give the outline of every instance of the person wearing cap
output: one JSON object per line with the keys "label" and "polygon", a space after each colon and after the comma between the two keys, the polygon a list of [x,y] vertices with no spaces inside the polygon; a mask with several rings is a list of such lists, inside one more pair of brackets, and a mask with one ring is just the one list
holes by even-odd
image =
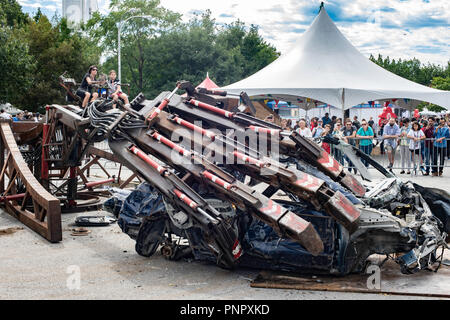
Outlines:
{"label": "person wearing cap", "polygon": [[312,134],[313,138],[320,138],[322,133],[324,130],[323,124],[323,120],[318,120],[317,122],[317,126],[313,129]]}

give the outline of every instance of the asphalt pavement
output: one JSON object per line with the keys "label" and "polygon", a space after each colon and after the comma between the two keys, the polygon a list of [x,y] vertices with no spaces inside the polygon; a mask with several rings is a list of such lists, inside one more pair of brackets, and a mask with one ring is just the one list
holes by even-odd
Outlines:
{"label": "asphalt pavement", "polygon": [[[150,258],[141,257],[134,250],[135,241],[122,232],[117,224],[98,228],[89,228],[90,234],[83,236],[72,236],[74,219],[80,215],[106,215],[101,211],[88,213],[66,214],[62,215],[63,229],[63,241],[53,245],[4,212],[0,210],[0,230],[9,230],[9,232],[0,232],[0,299],[113,299],[220,300],[224,299],[239,300],[268,299],[272,300],[343,299],[347,300],[364,299],[412,299],[407,296],[395,296],[376,294],[346,293],[251,288],[250,283],[261,270],[225,270],[213,265],[192,261],[168,261],[159,252]],[[450,190],[450,168],[448,173],[443,177],[402,177],[403,180],[413,180],[422,185]],[[430,277],[428,281],[432,284],[434,278],[438,282],[443,281],[442,277]],[[450,284],[450,277],[444,278],[444,282]],[[415,297],[422,300],[426,297]]]}

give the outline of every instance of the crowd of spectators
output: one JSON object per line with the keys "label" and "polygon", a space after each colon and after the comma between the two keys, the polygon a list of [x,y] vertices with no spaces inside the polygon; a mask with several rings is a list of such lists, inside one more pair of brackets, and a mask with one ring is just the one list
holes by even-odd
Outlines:
{"label": "crowd of spectators", "polygon": [[[368,155],[372,155],[374,147],[380,145],[380,154],[387,154],[388,163],[387,169],[393,173],[397,152],[399,152],[401,161],[399,174],[408,174],[420,172],[424,175],[442,176],[446,159],[450,159],[450,120],[448,116],[439,118],[422,116],[418,118],[409,119],[405,118],[398,119],[392,117],[377,125],[371,116],[370,120],[363,119],[359,120],[357,116],[352,119],[343,120],[334,116],[330,118],[328,113],[320,119],[315,117],[309,121],[301,118],[294,126],[291,119],[283,119],[281,125],[284,131],[296,130],[301,136],[321,141],[321,147],[333,156],[343,165],[347,165],[350,171],[358,172],[351,161],[336,148],[322,140],[327,136],[341,140],[358,148]],[[367,168],[370,164],[363,160],[362,161]]]}
{"label": "crowd of spectators", "polygon": [[17,114],[13,115],[12,115],[4,110],[5,109],[0,109],[0,119],[2,119],[11,120],[15,122],[22,121],[31,121],[38,122],[42,119],[42,115],[38,114],[40,113],[34,113],[26,111],[28,110],[18,112]]}

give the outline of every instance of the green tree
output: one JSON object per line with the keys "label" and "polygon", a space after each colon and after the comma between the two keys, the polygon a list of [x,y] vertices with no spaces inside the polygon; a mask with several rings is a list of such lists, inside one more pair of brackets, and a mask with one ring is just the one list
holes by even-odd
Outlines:
{"label": "green tree", "polygon": [[35,111],[39,108],[52,103],[64,103],[64,97],[63,90],[58,83],[58,77],[65,71],[69,71],[74,77],[79,79],[87,70],[90,65],[98,63],[99,59],[99,51],[95,44],[91,42],[78,33],[69,31],[66,19],[61,19],[56,25],[52,25],[46,16],[41,14],[36,21],[31,21],[27,28],[27,41],[29,45],[29,53],[33,58],[35,68],[31,74],[32,88],[22,96],[21,105],[29,110]]}
{"label": "green tree", "polygon": [[218,80],[223,85],[238,81],[255,73],[269,64],[278,58],[280,54],[275,47],[267,43],[260,34],[257,26],[251,25],[248,30],[242,21],[238,20],[225,26],[219,33],[217,37],[217,44],[221,50],[227,51],[228,55],[228,64],[234,64],[238,70],[227,75],[221,74],[227,78]]}
{"label": "green tree", "polygon": [[[397,59],[390,60],[389,56],[384,58],[379,54],[376,60],[373,55],[370,56],[370,60],[387,70],[402,77],[426,86],[430,86],[437,89],[444,90],[450,90],[448,85],[450,77],[450,61],[448,62],[446,67],[428,63],[427,65],[423,64],[417,59],[415,58],[407,60]],[[422,111],[425,106],[429,110],[437,112],[444,110],[444,108],[427,102],[423,102],[417,108]]]}
{"label": "green tree", "polygon": [[23,30],[16,30],[6,27],[0,27],[0,84],[0,103],[4,103],[8,102],[14,105],[19,104],[22,96],[28,92],[32,84],[31,77],[33,68],[34,70],[33,58],[29,53],[29,48]]}
{"label": "green tree", "polygon": [[448,76],[444,78],[442,77],[435,77],[432,81],[432,87],[441,90],[445,90],[450,91],[450,76]]}
{"label": "green tree", "polygon": [[[441,90],[445,90],[450,91],[450,76],[446,77],[436,77],[432,80],[431,85],[433,88]],[[445,110],[446,109],[442,107],[434,104],[423,102],[420,106],[420,110],[422,110],[425,106],[428,110],[436,112],[440,112]]]}
{"label": "green tree", "polygon": [[0,67],[2,71],[0,75],[0,102],[9,102],[20,108],[35,111],[47,104],[56,103],[64,103],[64,96],[62,88],[58,85],[58,76],[67,70],[76,78],[80,79],[87,70],[89,65],[99,63],[100,50],[96,44],[84,35],[81,31],[71,30],[68,26],[66,19],[55,16],[51,23],[45,15],[39,9],[32,19],[24,14],[19,4],[13,0],[0,0]]}
{"label": "green tree", "polygon": [[181,16],[177,13],[172,12],[160,6],[160,0],[123,0],[125,1],[112,0],[110,3],[110,13],[106,15],[95,14],[93,18],[83,28],[88,31],[91,37],[96,40],[106,55],[110,56],[110,60],[105,66],[112,67],[112,59],[116,59],[117,55],[117,37],[119,24],[129,18],[135,16],[147,16],[151,17],[150,19],[138,18],[134,18],[127,21],[122,27],[121,31],[122,79],[119,79],[124,83],[130,81],[134,90],[138,92],[143,91],[149,84],[149,78],[144,76],[144,69],[148,63],[150,57],[145,54],[151,39],[176,26],[180,21]]}
{"label": "green tree", "polygon": [[279,55],[274,47],[266,42],[259,33],[258,26],[252,25],[249,30],[245,35],[242,40],[242,46],[241,51],[244,57],[246,62],[244,68],[244,77],[255,73],[277,59]]}
{"label": "green tree", "polygon": [[29,18],[28,15],[24,14],[21,7],[16,0],[0,0],[0,26],[4,26],[6,25],[11,27],[16,26],[22,26],[27,23]]}
{"label": "green tree", "polygon": [[151,15],[153,20],[141,19],[131,19],[124,25],[121,34],[122,82],[131,82],[131,97],[142,91],[151,97],[165,90],[171,90],[177,80],[188,80],[195,84],[203,80],[208,71],[213,80],[220,85],[228,84],[239,80],[254,73],[276,59],[279,55],[274,47],[265,42],[256,26],[246,27],[240,20],[220,28],[208,10],[183,24],[180,15],[173,13],[159,6],[159,1],[132,0],[120,2],[112,0],[110,13],[103,16],[98,14],[84,26],[92,38],[99,42],[107,58],[101,69],[106,71],[117,68],[117,27],[119,22],[135,15]]}
{"label": "green tree", "polygon": [[[239,80],[254,73],[276,59],[279,55],[273,46],[268,45],[259,34],[256,26],[248,28],[240,21],[221,27],[212,19],[210,10],[195,16],[189,22],[176,24],[170,29],[165,30],[156,37],[146,40],[144,47],[144,55],[147,59],[143,66],[144,81],[143,90],[138,87],[133,87],[131,92],[132,96],[142,92],[151,97],[158,95],[161,91],[171,90],[177,80],[187,80],[196,85],[203,80],[207,72],[218,85],[225,85]],[[103,68],[114,68],[117,62],[116,56],[112,56],[104,63]],[[132,68],[133,61],[129,61],[127,51],[134,48],[125,48],[123,52],[128,64]]]}
{"label": "green tree", "polygon": [[430,86],[433,78],[445,76],[446,72],[448,72],[448,65],[446,69],[442,66],[428,63],[427,65],[422,64],[419,60],[415,58],[407,60],[398,59],[397,61],[394,59],[390,60],[389,56],[383,59],[383,57],[379,54],[377,60],[371,54],[370,60],[375,63],[387,70],[402,77],[426,86]]}

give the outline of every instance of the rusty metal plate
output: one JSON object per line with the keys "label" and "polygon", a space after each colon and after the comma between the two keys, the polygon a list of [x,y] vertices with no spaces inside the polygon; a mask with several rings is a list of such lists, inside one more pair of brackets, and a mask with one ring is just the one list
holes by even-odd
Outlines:
{"label": "rusty metal plate", "polygon": [[349,232],[353,232],[357,228],[359,220],[360,214],[361,214],[357,207],[352,204],[341,192],[337,191],[333,197],[326,203],[324,207],[326,208],[328,213],[346,228]]}
{"label": "rusty metal plate", "polygon": [[354,274],[343,277],[329,276],[317,276],[265,271],[261,272],[251,284],[251,287],[258,288],[288,289],[312,291],[330,291],[335,292],[358,293],[391,295],[400,296],[416,296],[440,298],[450,298],[450,267],[444,265],[437,273],[431,272],[421,272],[411,275],[406,276],[400,272],[397,264],[392,260],[385,263],[380,271],[380,284],[379,289],[369,289],[367,285],[371,274]]}
{"label": "rusty metal plate", "polygon": [[351,174],[347,174],[341,179],[340,183],[355,194],[357,196],[362,197],[365,195],[366,191],[365,187],[352,175]]}

